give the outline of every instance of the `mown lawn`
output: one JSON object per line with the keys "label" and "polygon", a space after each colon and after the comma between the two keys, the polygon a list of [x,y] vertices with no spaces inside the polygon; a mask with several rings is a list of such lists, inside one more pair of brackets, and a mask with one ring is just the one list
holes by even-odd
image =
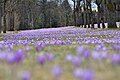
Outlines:
{"label": "mown lawn", "polygon": [[[105,60],[101,59],[96,59],[96,60],[92,58],[92,52],[95,51],[96,46],[100,45],[98,44],[91,44],[84,43],[80,44],[59,44],[55,45],[47,44],[46,45],[44,49],[39,48],[39,51],[37,52],[34,44],[29,44],[25,45],[21,44],[17,45],[13,45],[13,47],[10,51],[6,51],[6,49],[4,48],[2,48],[0,53],[4,53],[3,52],[8,54],[15,51],[19,49],[22,49],[24,53],[24,56],[22,60],[18,63],[12,63],[12,64],[7,62],[4,59],[0,58],[0,80],[21,80],[20,78],[20,74],[25,71],[29,72],[30,76],[30,80],[56,80],[52,74],[51,71],[54,65],[58,65],[61,67],[62,71],[59,80],[77,80],[74,75],[74,69],[78,68],[83,69],[91,69],[93,72],[93,80],[120,80],[120,64],[112,64],[110,59],[112,54],[117,54],[117,53],[112,47],[113,44],[111,43],[104,43],[104,45],[103,47],[107,48],[107,51],[109,55]],[[76,67],[71,62],[67,62],[65,59],[66,56],[70,54],[74,56],[77,56],[77,51],[75,50],[79,47],[83,47],[90,51],[89,53],[89,57],[88,58],[82,57],[84,56],[79,57],[81,62],[80,61],[80,65]],[[46,60],[44,64],[39,64],[37,61],[36,56],[43,54],[44,55],[48,53],[52,53],[54,55],[54,59],[52,61],[48,61]],[[94,38],[94,36],[89,36],[89,32],[93,32],[91,31],[89,31],[87,35],[84,37],[90,37]],[[73,36],[75,37],[69,37],[72,42],[73,39],[71,38],[78,38],[78,36]],[[4,37],[2,34],[0,40],[1,41],[5,40],[4,39]],[[107,38],[103,35],[102,34],[101,40],[104,40],[102,39]],[[31,49],[27,51],[26,51],[26,47],[28,47]],[[102,52],[98,52],[98,54],[102,54]],[[65,40],[64,37],[61,39]],[[119,36],[120,35],[114,34],[115,35]],[[3,45],[5,48],[6,43],[5,45]],[[32,40],[36,40],[38,39],[34,39]],[[82,80],[84,79],[80,79],[78,80]],[[25,38],[21,38],[24,39],[25,41]],[[95,30],[92,31],[95,32]],[[120,44],[118,43],[117,43],[118,45]],[[102,31],[101,29],[100,31]],[[113,39],[112,37],[111,39]],[[89,78],[88,80],[90,80]]]}

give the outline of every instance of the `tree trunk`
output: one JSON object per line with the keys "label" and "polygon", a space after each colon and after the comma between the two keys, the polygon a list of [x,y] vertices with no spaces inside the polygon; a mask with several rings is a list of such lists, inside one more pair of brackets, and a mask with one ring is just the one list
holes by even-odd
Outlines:
{"label": "tree trunk", "polygon": [[101,18],[101,21],[103,29],[105,28],[105,23],[104,25],[105,21],[104,23],[104,18]]}
{"label": "tree trunk", "polygon": [[9,23],[10,27],[10,31],[14,31],[14,12],[12,11],[11,10],[10,14],[9,18],[10,17],[9,21],[10,25]]}
{"label": "tree trunk", "polygon": [[46,12],[43,13],[44,18],[43,23],[43,27],[47,27],[46,24],[47,19],[46,16]]}
{"label": "tree trunk", "polygon": [[80,28],[80,11],[81,13],[80,4],[80,0],[77,0],[76,11],[76,26],[79,26]]}
{"label": "tree trunk", "polygon": [[89,11],[88,13],[88,28],[90,28],[91,19],[90,15],[91,16]]}
{"label": "tree trunk", "polygon": [[75,7],[76,3],[75,5],[75,0],[74,1],[74,26],[76,26],[76,14]]}
{"label": "tree trunk", "polygon": [[89,4],[87,2],[87,18],[86,16],[88,28],[90,28],[90,13],[89,8]]}
{"label": "tree trunk", "polygon": [[115,17],[114,13],[110,12],[109,13],[109,17],[108,28],[117,28],[116,24]]}
{"label": "tree trunk", "polygon": [[76,19],[76,26],[80,26],[80,16],[78,15],[80,15],[79,11],[77,11],[76,16],[77,16]]}
{"label": "tree trunk", "polygon": [[86,26],[85,27],[87,28],[88,21],[87,12],[85,12],[85,24]]}
{"label": "tree trunk", "polygon": [[83,16],[84,18],[84,28],[86,28],[86,13],[85,11],[83,15],[85,16]]}
{"label": "tree trunk", "polygon": [[3,33],[6,33],[6,1],[4,1],[3,6],[4,13],[3,18],[3,26],[4,28]]}
{"label": "tree trunk", "polygon": [[29,25],[31,30],[34,26],[34,24],[32,11],[29,7]]}
{"label": "tree trunk", "polygon": [[82,19],[82,28],[84,24],[84,13],[82,11],[81,15]]}
{"label": "tree trunk", "polygon": [[94,24],[93,15],[91,4],[89,4],[90,8],[90,18],[91,28],[94,28]]}
{"label": "tree trunk", "polygon": [[86,28],[86,4],[85,0],[83,0],[84,5],[83,9],[84,7],[84,15],[83,13],[84,17],[84,28]]}
{"label": "tree trunk", "polygon": [[100,11],[100,5],[96,5],[98,6],[98,11],[97,20],[98,28],[100,28],[100,18],[101,20]]}
{"label": "tree trunk", "polygon": [[116,16],[115,18],[116,12],[116,8],[114,2],[115,1],[109,0],[110,1],[106,0],[106,5],[109,17],[108,15],[108,28],[117,28],[116,23]]}
{"label": "tree trunk", "polygon": [[44,15],[43,23],[43,27],[48,27],[46,25],[47,21],[46,10],[46,6],[47,0],[43,0],[43,17]]}
{"label": "tree trunk", "polygon": [[0,3],[0,34],[2,30],[2,21],[1,23],[2,19],[2,7]]}
{"label": "tree trunk", "polygon": [[69,22],[67,13],[66,15],[66,26],[68,26]]}

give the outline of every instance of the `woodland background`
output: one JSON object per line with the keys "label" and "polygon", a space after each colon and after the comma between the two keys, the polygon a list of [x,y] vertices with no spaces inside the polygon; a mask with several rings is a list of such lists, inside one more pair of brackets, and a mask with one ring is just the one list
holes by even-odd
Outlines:
{"label": "woodland background", "polygon": [[[83,26],[86,28],[86,25],[88,25],[87,27],[90,28],[94,28],[94,24],[98,24],[98,28],[100,28],[100,23],[102,23],[104,29],[104,23],[108,23],[108,28],[116,28],[116,22],[120,22],[120,0],[71,0],[73,1],[69,0],[0,0],[0,32],[2,32],[2,30],[5,34],[8,29],[8,31],[21,30],[33,29],[46,28],[58,27],[71,26]],[[93,3],[97,5],[97,10],[93,10],[92,6],[92,2]],[[71,4],[70,1],[74,3],[75,4]]]}

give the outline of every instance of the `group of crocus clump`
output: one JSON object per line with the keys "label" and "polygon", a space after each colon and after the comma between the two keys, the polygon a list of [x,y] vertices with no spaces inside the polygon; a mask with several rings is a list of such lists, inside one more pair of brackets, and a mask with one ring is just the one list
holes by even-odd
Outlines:
{"label": "group of crocus clump", "polygon": [[[95,74],[96,74],[94,70],[91,66],[92,61],[96,62],[94,63],[99,63],[104,62],[108,63],[114,66],[116,66],[120,65],[120,31],[114,30],[93,30],[77,28],[56,28],[54,29],[48,29],[34,30],[22,31],[15,34],[12,34],[6,35],[3,37],[0,38],[2,39],[0,42],[0,63],[3,64],[5,63],[14,67],[13,65],[19,65],[31,55],[31,57],[33,53],[35,53],[35,57],[34,60],[41,66],[43,66],[41,68],[45,67],[45,64],[53,64],[52,67],[51,69],[50,67],[50,72],[53,76],[54,78],[52,79],[56,80],[60,80],[63,78],[61,78],[64,73],[64,66],[58,63],[54,63],[57,58],[59,58],[59,56],[53,53],[58,53],[54,51],[45,53],[45,48],[47,48],[47,46],[55,46],[57,47],[67,45],[71,46],[73,45],[77,45],[77,47],[75,49],[76,52],[74,54],[73,52],[66,54],[61,62],[66,63],[70,66],[67,67],[72,67],[72,69],[70,72],[74,77],[77,80],[94,80]],[[32,74],[33,73],[25,70],[20,73],[19,74],[20,79],[23,80],[31,80]],[[84,45],[82,44],[88,45],[95,46],[94,49],[89,49],[81,45]],[[86,61],[88,62],[87,67],[84,67],[82,66],[85,62]],[[106,44],[110,46],[110,47],[113,52],[110,53],[109,49],[106,45]],[[62,55],[62,51],[61,49],[61,53]]]}

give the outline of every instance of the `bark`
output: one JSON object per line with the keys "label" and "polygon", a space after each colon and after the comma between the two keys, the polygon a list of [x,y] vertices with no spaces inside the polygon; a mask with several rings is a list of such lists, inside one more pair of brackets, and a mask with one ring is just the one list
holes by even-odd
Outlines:
{"label": "bark", "polygon": [[82,19],[82,28],[84,24],[84,13],[82,11],[81,15]]}
{"label": "bark", "polygon": [[101,21],[103,29],[105,28],[105,23],[104,25],[105,21],[104,23],[104,18],[101,18]]}
{"label": "bark", "polygon": [[85,0],[83,0],[84,5],[83,9],[84,7],[84,15],[83,13],[84,17],[84,28],[86,28],[86,4]]}
{"label": "bark", "polygon": [[[108,14],[109,14],[108,21],[109,19],[108,24],[108,28],[117,28],[116,23],[116,19],[115,14],[116,16],[116,11],[115,6],[116,6],[112,1],[108,1],[110,2],[107,2]],[[111,6],[111,7],[110,8],[110,6]],[[112,8],[112,9],[111,10],[111,8]]]}
{"label": "bark", "polygon": [[2,30],[2,22],[1,24],[2,18],[2,7],[0,3],[0,34]]}
{"label": "bark", "polygon": [[86,19],[88,27],[89,29],[90,27],[90,21],[89,10],[89,4],[87,2],[87,12],[86,16],[87,14]]}
{"label": "bark", "polygon": [[109,18],[108,24],[108,28],[117,28],[116,23],[115,17],[115,13],[113,13],[109,11],[109,16],[108,20]]}
{"label": "bark", "polygon": [[6,33],[6,4],[7,0],[5,0],[3,4],[3,9],[4,13],[3,18],[3,26],[4,28],[3,33]]}
{"label": "bark", "polygon": [[9,23],[10,31],[14,31],[14,12],[12,11],[8,14],[10,14],[9,18],[10,16]]}
{"label": "bark", "polygon": [[90,8],[90,18],[91,28],[94,28],[94,24],[93,15],[91,4],[89,4]]}
{"label": "bark", "polygon": [[96,3],[98,7],[98,11],[97,20],[98,28],[100,28],[100,24],[101,16],[101,11],[100,7],[101,9],[101,4],[103,0],[96,0]]}
{"label": "bark", "polygon": [[14,8],[13,3],[14,5],[14,0],[9,0],[9,9],[8,7],[9,11],[8,10],[9,18],[9,25],[10,31],[14,31]]}
{"label": "bark", "polygon": [[43,23],[43,27],[46,27],[47,17],[46,12],[46,8],[47,4],[46,6],[47,0],[43,0],[43,17],[44,15]]}
{"label": "bark", "polygon": [[69,23],[68,19],[68,15],[66,13],[66,25],[67,27]]}
{"label": "bark", "polygon": [[88,14],[88,19],[89,17],[88,22],[88,28],[90,28],[91,20],[91,15],[89,11]]}
{"label": "bark", "polygon": [[75,7],[76,3],[75,5],[75,0],[74,1],[74,24],[76,27],[76,14]]}
{"label": "bark", "polygon": [[80,5],[80,0],[77,0],[76,11],[76,17],[77,15],[76,20],[76,25],[80,27],[80,10],[81,12]]}
{"label": "bark", "polygon": [[101,16],[100,12],[101,14],[100,9],[100,5],[98,3],[98,11],[97,20],[98,28],[100,28],[100,21],[101,17],[100,14]]}

